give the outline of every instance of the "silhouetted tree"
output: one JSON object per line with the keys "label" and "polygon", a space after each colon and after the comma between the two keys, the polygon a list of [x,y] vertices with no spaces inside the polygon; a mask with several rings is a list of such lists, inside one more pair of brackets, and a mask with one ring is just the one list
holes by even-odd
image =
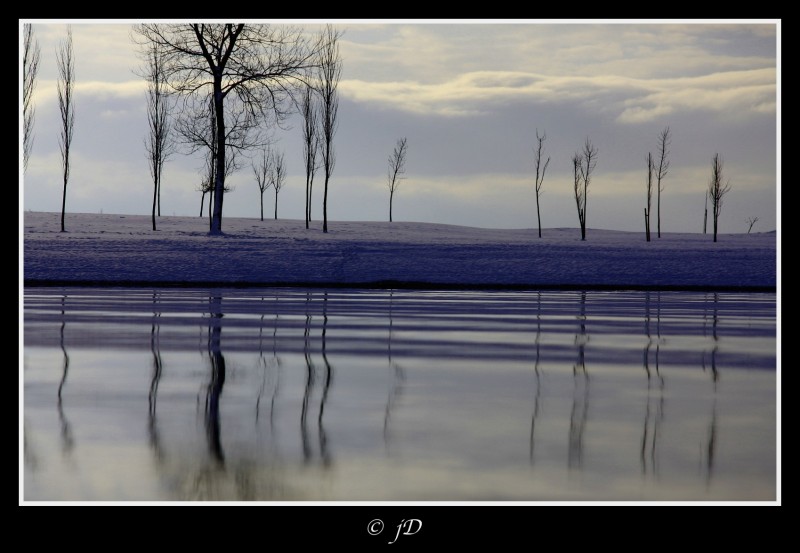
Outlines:
{"label": "silhouetted tree", "polygon": [[31,24],[24,24],[23,31],[23,151],[23,169],[26,171],[34,139],[33,130],[35,118],[35,108],[32,100],[35,89],[40,57],[40,47],[38,41],[34,38]]}
{"label": "silhouetted tree", "polygon": [[723,160],[717,152],[712,159],[712,176],[709,184],[708,197],[711,201],[714,238],[714,242],[717,242],[718,222],[723,203],[723,199],[730,189],[730,184],[728,180],[723,183]]}
{"label": "silhouetted tree", "polygon": [[172,133],[171,111],[172,105],[168,93],[163,68],[164,61],[162,48],[156,43],[151,43],[146,52],[146,65],[142,72],[147,82],[147,115],[149,132],[145,140],[146,154],[154,187],[152,211],[152,229],[156,231],[156,214],[161,215],[160,203],[161,195],[161,180],[164,162],[175,152],[175,144]]}
{"label": "silhouetted tree", "polygon": [[284,158],[284,154],[276,152],[272,154],[273,161],[272,162],[272,170],[271,185],[275,192],[275,204],[274,219],[277,220],[278,210],[278,194],[285,184],[286,170]]}
{"label": "silhouetted tree", "polygon": [[319,52],[319,92],[321,103],[320,121],[321,129],[321,150],[322,164],[325,174],[323,206],[323,232],[327,233],[328,227],[327,205],[329,182],[335,163],[335,154],[333,146],[333,140],[338,124],[338,84],[341,76],[342,64],[338,42],[341,33],[335,30],[331,25],[327,25],[320,38],[321,48]]}
{"label": "silhouetted tree", "polygon": [[193,110],[198,104],[210,99],[215,105],[216,163],[213,199],[214,205],[210,228],[212,234],[220,234],[229,141],[241,150],[257,147],[264,142],[256,138],[264,120],[273,119],[279,123],[290,112],[290,104],[284,101],[293,93],[292,87],[302,81],[307,71],[316,66],[322,42],[310,45],[300,29],[284,25],[276,26],[261,24],[139,24],[135,30],[142,44],[157,43],[164,49],[164,74],[174,91],[183,96],[182,113]]}
{"label": "silhouetted tree", "polygon": [[67,27],[67,39],[62,42],[56,52],[58,72],[59,76],[57,86],[58,99],[62,125],[61,133],[59,137],[59,142],[63,171],[63,185],[61,219],[61,232],[65,232],[65,206],[67,186],[69,177],[69,155],[74,129],[75,110],[74,105],[74,94],[75,74],[73,52],[73,45],[71,27]]}
{"label": "silhouetted tree", "polygon": [[395,192],[399,187],[400,181],[404,179],[405,167],[407,148],[407,139],[404,137],[397,141],[396,145],[391,155],[388,160],[388,179],[387,184],[390,192],[389,211],[389,221],[392,222],[392,214],[393,196]]}
{"label": "silhouetted tree", "polygon": [[591,179],[591,175],[596,166],[598,151],[587,136],[582,152],[577,153],[573,156],[574,184],[574,191],[581,230],[581,239],[585,241],[586,235],[587,207],[588,189]]}
{"label": "silhouetted tree", "polygon": [[306,83],[301,92],[300,109],[303,119],[303,148],[306,176],[305,219],[305,224],[308,230],[311,219],[312,193],[314,176],[319,167],[319,153],[320,139],[318,126],[319,113],[314,88],[310,83]]}
{"label": "silhouetted tree", "polygon": [[585,234],[585,198],[584,191],[581,180],[581,170],[583,161],[580,153],[576,152],[573,156],[572,160],[573,166],[573,188],[582,236],[582,238]]}
{"label": "silhouetted tree", "polygon": [[667,157],[669,153],[668,147],[671,140],[670,133],[670,129],[667,125],[659,134],[658,141],[659,163],[655,171],[657,183],[657,229],[658,237],[661,238],[661,223],[660,196],[663,189],[662,181],[668,172],[669,164]]}
{"label": "silhouetted tree", "polygon": [[650,224],[651,214],[652,188],[653,188],[653,177],[654,165],[652,156],[649,152],[646,158],[647,164],[647,171],[648,171],[646,184],[647,196],[647,203],[644,211],[645,217],[646,241],[650,242],[651,238]]}
{"label": "silhouetted tree", "polygon": [[264,147],[257,164],[253,162],[252,166],[260,193],[260,220],[264,221],[263,196],[266,190],[270,187],[273,168],[272,169],[273,157],[270,147]]}
{"label": "silhouetted tree", "polygon": [[748,230],[748,234],[750,233],[754,225],[758,220],[760,218],[756,217],[752,217],[747,219],[747,221],[749,225]]}
{"label": "silhouetted tree", "polygon": [[536,169],[535,180],[535,187],[537,214],[538,226],[538,234],[540,239],[542,237],[539,199],[541,195],[541,189],[545,173],[550,160],[549,156],[542,166],[542,158],[543,142],[546,138],[546,134],[544,132],[540,137],[537,129],[536,133],[537,141],[537,145],[534,149],[535,171]]}

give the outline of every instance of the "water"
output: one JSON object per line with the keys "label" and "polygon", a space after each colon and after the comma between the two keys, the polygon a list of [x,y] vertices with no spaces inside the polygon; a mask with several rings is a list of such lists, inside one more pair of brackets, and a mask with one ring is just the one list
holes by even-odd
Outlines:
{"label": "water", "polygon": [[774,294],[659,292],[467,292],[287,289],[136,289],[28,288],[24,297],[24,500],[31,501],[219,500],[224,501],[495,501],[648,500],[772,501],[776,500],[776,319]]}

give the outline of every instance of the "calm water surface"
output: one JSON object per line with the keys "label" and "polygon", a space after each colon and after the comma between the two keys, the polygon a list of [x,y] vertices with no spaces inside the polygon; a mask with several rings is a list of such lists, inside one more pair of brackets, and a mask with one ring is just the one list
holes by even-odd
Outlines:
{"label": "calm water surface", "polygon": [[81,501],[175,500],[352,501],[776,500],[776,311],[774,294],[655,292],[466,292],[288,289],[153,289],[27,288],[24,297],[24,500]]}

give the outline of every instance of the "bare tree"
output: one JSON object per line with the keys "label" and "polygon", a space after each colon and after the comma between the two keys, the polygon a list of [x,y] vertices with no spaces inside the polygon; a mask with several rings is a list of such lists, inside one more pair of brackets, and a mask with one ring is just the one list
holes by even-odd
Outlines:
{"label": "bare tree", "polygon": [[74,129],[75,110],[74,105],[74,92],[75,76],[72,34],[71,27],[67,27],[67,39],[62,41],[56,52],[56,58],[59,76],[57,86],[58,99],[62,125],[59,141],[63,171],[63,185],[61,219],[61,232],[65,232],[65,206],[67,186],[69,177],[69,155]]}
{"label": "bare tree", "polygon": [[538,234],[540,239],[542,235],[541,228],[540,208],[539,199],[541,195],[541,189],[546,170],[550,160],[549,156],[542,166],[542,157],[543,143],[546,138],[546,132],[539,136],[538,129],[536,130],[537,146],[534,150],[535,170],[536,170],[535,179],[535,188],[538,226]]}
{"label": "bare tree", "polygon": [[273,156],[270,148],[268,146],[263,148],[260,158],[258,160],[258,165],[254,162],[252,165],[253,171],[256,178],[258,187],[260,192],[260,220],[264,221],[263,196],[266,190],[270,187],[272,178],[273,166]]}
{"label": "bare tree", "polygon": [[38,41],[34,38],[31,24],[24,24],[23,31],[23,151],[23,169],[26,171],[34,139],[33,130],[35,118],[35,108],[32,100],[35,89],[40,57],[40,47]]}
{"label": "bare tree", "polygon": [[145,140],[146,154],[154,187],[152,210],[152,229],[156,231],[156,215],[161,216],[161,182],[164,162],[175,152],[175,144],[172,133],[171,111],[172,105],[168,93],[163,68],[164,59],[162,47],[156,43],[150,43],[146,55],[146,65],[142,72],[147,81],[147,115],[149,132]]}
{"label": "bare tree", "polygon": [[321,102],[320,124],[321,128],[321,149],[322,165],[325,174],[323,206],[323,232],[328,233],[327,205],[329,182],[335,163],[335,152],[333,146],[333,140],[338,124],[338,84],[341,76],[342,64],[338,42],[341,32],[335,30],[331,25],[327,25],[320,38],[321,49],[319,55],[319,91]]}
{"label": "bare tree", "polygon": [[758,220],[760,218],[756,217],[752,217],[747,219],[747,221],[749,225],[748,230],[748,234],[750,233],[754,225]]}
{"label": "bare tree", "polygon": [[579,220],[580,228],[581,226],[582,238],[585,234],[585,195],[581,179],[583,158],[581,154],[577,152],[573,156],[572,160],[573,166],[573,188]]}
{"label": "bare tree", "polygon": [[284,25],[276,26],[261,24],[139,24],[135,30],[141,44],[157,43],[165,49],[164,75],[174,91],[183,96],[182,113],[190,111],[208,98],[215,104],[216,166],[210,234],[222,233],[222,215],[229,140],[241,150],[255,148],[264,142],[252,138],[263,126],[263,121],[274,119],[278,124],[289,114],[290,105],[285,100],[292,94],[293,88],[316,63],[321,43],[311,46],[299,28]]}
{"label": "bare tree", "polygon": [[587,203],[588,195],[588,189],[591,179],[591,175],[596,166],[598,151],[587,136],[582,152],[577,153],[573,156],[574,186],[574,191],[581,230],[581,239],[586,240]]}
{"label": "bare tree", "polygon": [[403,137],[397,141],[396,145],[391,155],[388,160],[388,180],[387,184],[390,192],[389,211],[389,221],[392,222],[392,213],[393,195],[398,188],[405,172],[405,166],[407,150],[407,138]]}
{"label": "bare tree", "polygon": [[303,150],[306,174],[305,221],[306,229],[308,229],[312,214],[311,212],[313,184],[315,173],[320,167],[318,154],[320,143],[318,128],[319,112],[315,97],[315,91],[310,83],[306,83],[302,90],[300,111],[303,116]]}
{"label": "bare tree", "polygon": [[644,212],[645,219],[646,241],[651,241],[651,233],[650,229],[651,211],[653,180],[654,164],[652,154],[649,152],[646,158],[647,164],[647,171],[648,171],[646,184],[647,196],[647,203]]}
{"label": "bare tree", "polygon": [[668,147],[671,141],[670,133],[670,129],[667,125],[659,134],[658,141],[659,163],[655,171],[657,183],[657,229],[658,237],[661,238],[661,221],[660,198],[663,187],[662,181],[667,174],[670,162],[667,158],[669,152]]}
{"label": "bare tree", "polygon": [[277,220],[278,208],[278,195],[281,189],[284,187],[286,175],[286,169],[284,155],[281,151],[273,153],[272,172],[271,185],[275,192],[275,204],[274,219]]}
{"label": "bare tree", "polygon": [[712,207],[712,216],[713,224],[714,242],[717,242],[718,222],[723,203],[723,199],[730,189],[730,181],[723,182],[723,160],[717,152],[712,159],[712,176],[709,184],[708,193],[708,197],[711,201]]}

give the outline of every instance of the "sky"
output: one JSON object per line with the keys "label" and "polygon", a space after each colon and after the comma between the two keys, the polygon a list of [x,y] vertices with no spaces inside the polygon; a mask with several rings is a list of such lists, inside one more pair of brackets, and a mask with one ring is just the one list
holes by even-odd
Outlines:
{"label": "sky", "polygon": [[[537,133],[546,134],[543,155],[551,157],[540,196],[542,228],[579,227],[573,191],[572,157],[589,138],[599,153],[588,193],[587,227],[643,232],[648,152],[657,153],[658,135],[666,126],[670,128],[669,167],[661,197],[662,232],[702,232],[705,194],[715,153],[723,157],[723,176],[731,182],[718,224],[720,233],[747,232],[750,218],[758,217],[753,232],[777,229],[780,197],[780,22],[776,20],[728,21],[443,21],[333,20],[342,33],[339,126],[334,141],[337,159],[329,186],[328,221],[387,221],[389,208],[388,159],[399,137],[408,138],[406,172],[393,201],[393,219],[492,228],[533,228],[537,227],[533,152]],[[75,64],[75,125],[66,202],[67,213],[149,214],[153,187],[145,156],[146,109],[144,80],[134,72],[141,64],[129,33],[134,20],[20,20],[20,61],[23,22],[31,22],[42,53],[35,94],[34,146],[26,172],[20,171],[20,210],[59,212],[61,207],[63,180],[58,138],[61,129],[56,92],[56,49],[72,26]],[[180,152],[166,162],[162,186],[162,215],[198,215],[202,157]],[[289,177],[277,200],[279,218],[303,219],[305,178],[299,118],[275,132],[275,148],[284,152]],[[259,190],[249,162],[227,180],[234,190],[225,197],[224,217],[259,217]],[[315,182],[312,218],[322,216],[321,172]],[[273,216],[274,193],[264,194],[265,215]],[[296,21],[312,34],[320,29],[319,21]],[[652,228],[656,225],[654,196]]]}

